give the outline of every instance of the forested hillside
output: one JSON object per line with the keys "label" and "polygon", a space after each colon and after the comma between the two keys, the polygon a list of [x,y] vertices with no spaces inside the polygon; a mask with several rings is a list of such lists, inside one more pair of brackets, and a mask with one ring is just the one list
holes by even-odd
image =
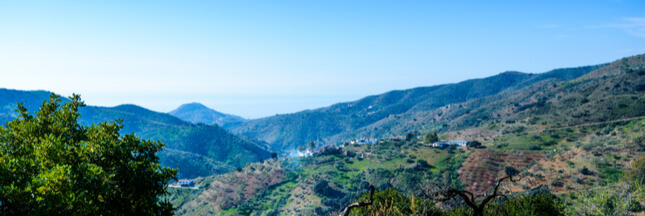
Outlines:
{"label": "forested hillside", "polygon": [[[377,189],[372,205],[357,209],[351,215],[373,214],[378,215],[414,215],[424,211],[430,211],[440,215],[477,215],[467,202],[453,193],[450,199],[438,199],[436,192],[448,196],[450,190],[474,193],[473,201],[481,203],[484,197],[495,194],[479,212],[489,215],[629,215],[643,210],[641,202],[645,200],[645,187],[641,186],[645,178],[645,86],[645,55],[622,59],[587,72],[568,73],[579,69],[559,70],[539,75],[507,73],[478,81],[504,79],[510,82],[524,76],[533,78],[520,78],[526,84],[503,88],[497,93],[439,106],[430,101],[414,104],[404,113],[387,117],[373,124],[392,134],[410,133],[407,140],[394,140],[362,145],[346,143],[338,147],[317,148],[319,153],[309,157],[284,156],[261,163],[255,163],[231,173],[196,179],[199,190],[172,190],[171,201],[182,215],[218,214],[229,215],[262,215],[266,213],[280,215],[337,215],[342,208],[358,200],[368,202],[369,184]],[[436,132],[441,140],[470,140],[468,147],[452,148],[438,148],[422,136]],[[319,115],[335,106],[273,119],[284,119]],[[350,105],[359,106],[375,105],[378,97],[369,97]],[[518,177],[513,181],[504,178],[511,175]],[[399,91],[389,93],[405,98]],[[375,130],[370,129],[361,133],[370,134]],[[343,108],[352,108],[343,103]]]}
{"label": "forested hillside", "polygon": [[[146,139],[159,140],[168,144],[160,154],[162,164],[169,167],[179,167],[179,176],[190,178],[198,176],[205,176],[229,171],[236,167],[243,166],[248,163],[257,161],[261,158],[268,158],[269,154],[262,145],[258,142],[234,135],[216,125],[193,124],[186,122],[168,114],[151,111],[135,105],[122,105],[114,107],[106,107],[88,106],[80,108],[81,117],[79,123],[86,125],[118,119],[122,119],[125,127],[121,130],[121,134],[133,133],[142,138]],[[42,102],[49,97],[50,92],[42,91],[23,91],[0,89],[0,104],[3,108],[0,114],[6,120],[15,118],[16,103],[23,103],[31,113],[35,112]]]}
{"label": "forested hillside", "polygon": [[357,101],[337,104],[328,107],[291,114],[275,116],[249,121],[231,129],[233,132],[266,141],[278,149],[289,150],[311,141],[317,141],[328,144],[337,144],[356,137],[365,136],[379,138],[392,135],[398,135],[416,130],[422,130],[429,122],[421,120],[427,112],[447,105],[460,103],[502,93],[521,89],[530,85],[547,80],[565,81],[575,79],[604,65],[597,65],[575,68],[559,69],[539,74],[531,74],[516,72],[506,72],[487,78],[470,80],[454,84],[448,84],[429,87],[422,87],[406,90],[392,91],[384,94],[367,97]]}

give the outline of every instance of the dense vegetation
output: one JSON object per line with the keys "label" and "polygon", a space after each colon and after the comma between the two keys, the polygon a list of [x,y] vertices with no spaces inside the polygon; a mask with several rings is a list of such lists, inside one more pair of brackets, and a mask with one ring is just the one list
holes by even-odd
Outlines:
{"label": "dense vegetation", "polygon": [[174,207],[167,201],[159,201],[160,196],[167,194],[166,186],[169,181],[175,178],[176,170],[161,166],[157,154],[165,144],[157,141],[142,140],[133,134],[120,135],[120,131],[123,127],[120,121],[114,122],[106,122],[85,127],[79,124],[79,110],[84,104],[76,94],[70,98],[70,102],[60,105],[62,101],[57,95],[51,94],[49,101],[44,102],[34,117],[30,115],[26,107],[18,105],[19,117],[0,128],[0,214],[5,215],[171,215]]}
{"label": "dense vegetation", "polygon": [[[394,215],[424,214],[419,210],[444,215],[467,215],[475,213],[461,199],[439,200],[419,192],[426,186],[439,186],[468,191],[480,196],[490,192],[498,179],[505,175],[520,175],[524,181],[503,184],[500,191],[503,195],[486,204],[483,213],[488,215],[627,215],[641,211],[644,198],[643,188],[639,182],[642,177],[645,152],[645,87],[645,57],[635,56],[597,67],[557,70],[542,75],[529,75],[518,73],[505,73],[479,84],[493,88],[491,93],[483,93],[461,100],[434,106],[419,102],[399,114],[390,113],[380,120],[369,119],[387,100],[392,104],[423,96],[397,95],[403,91],[367,98],[357,102],[335,105],[328,108],[248,122],[243,130],[235,130],[251,136],[277,138],[272,143],[280,146],[284,140],[301,140],[284,142],[289,150],[301,145],[303,150],[312,139],[320,154],[313,157],[280,157],[245,167],[242,171],[198,179],[202,188],[188,192],[178,190],[169,197],[180,211],[190,215],[207,213],[265,215],[329,215],[358,200],[364,201],[369,184],[377,188],[375,204],[353,214]],[[212,185],[238,185],[237,177],[246,176],[247,168],[261,165],[265,167],[281,167],[288,176],[250,193],[239,190],[244,198],[225,208],[219,203],[220,197]],[[363,136],[380,138],[408,134],[408,140],[359,145],[346,143],[352,139]],[[472,141],[468,148],[448,149],[431,148],[428,144],[434,141],[447,139]],[[336,111],[356,114],[355,120],[342,119],[340,132],[335,131]],[[463,88],[457,90],[459,97],[482,89],[467,85],[452,84]],[[496,88],[490,87],[500,84],[493,81],[524,84]],[[332,151],[327,145],[339,145],[343,148]],[[272,128],[285,126],[275,134]],[[427,88],[429,94],[439,86]],[[351,110],[361,106],[365,112]],[[198,206],[197,211],[189,211],[194,206]],[[209,206],[221,206],[213,211]],[[361,125],[358,121],[372,122]]]}
{"label": "dense vegetation", "polygon": [[[263,159],[269,158],[269,152],[265,150],[265,145],[260,142],[233,135],[217,125],[191,124],[168,114],[155,112],[146,109],[135,105],[121,105],[114,107],[107,107],[87,106],[79,108],[80,116],[78,120],[80,125],[87,126],[117,119],[123,120],[121,133],[135,133],[140,137],[146,139],[159,140],[167,144],[159,154],[163,166],[178,167],[178,176],[182,178],[191,178],[227,172],[241,166]],[[0,89],[0,120],[9,121],[19,116],[13,111],[17,108],[16,103],[22,103],[28,110],[37,110],[40,104],[47,99],[50,92],[40,91],[24,91]],[[69,101],[63,97],[62,101]]]}
{"label": "dense vegetation", "polygon": [[[167,151],[160,152],[162,164],[173,164],[190,173],[189,178],[209,173],[218,174],[194,179],[199,188],[172,188],[166,198],[176,207],[178,215],[327,215],[337,213],[351,203],[365,200],[370,184],[376,188],[374,203],[368,207],[356,208],[352,215],[465,215],[474,214],[497,215],[628,215],[642,210],[645,194],[643,185],[645,169],[645,87],[645,56],[634,56],[605,65],[556,70],[542,74],[528,74],[508,72],[492,77],[459,83],[391,92],[329,107],[246,122],[233,130],[242,134],[269,142],[275,153],[269,154],[259,142],[231,135],[216,125],[191,124],[166,114],[151,112],[133,105],[104,108],[78,109],[86,120],[80,119],[81,125],[116,117],[125,119],[122,131],[135,131],[142,137],[168,141]],[[500,194],[475,212],[463,197],[454,196],[449,199],[440,199],[426,192],[457,190],[473,193],[473,202],[480,203],[493,189],[500,178],[507,175],[517,175],[522,181],[501,183]],[[352,138],[365,137],[385,138],[404,134],[405,140],[393,140],[361,145],[348,143]],[[465,148],[434,148],[429,144],[439,140],[472,140]],[[310,157],[298,157],[296,150],[314,149],[319,153]]]}

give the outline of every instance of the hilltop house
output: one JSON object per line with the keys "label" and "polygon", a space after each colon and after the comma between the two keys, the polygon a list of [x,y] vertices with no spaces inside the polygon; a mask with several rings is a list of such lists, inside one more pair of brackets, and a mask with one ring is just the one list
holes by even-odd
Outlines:
{"label": "hilltop house", "polygon": [[454,146],[463,148],[467,147],[467,146],[469,142],[469,141],[454,140],[450,140],[449,142],[448,140],[449,144],[454,145]]}
{"label": "hilltop house", "polygon": [[373,138],[367,138],[363,137],[352,141],[351,144],[369,144],[376,143],[380,140]]}
{"label": "hilltop house", "polygon": [[464,148],[468,146],[469,141],[453,140],[449,140],[447,141],[439,141],[432,144],[432,147],[439,148],[458,148],[456,147]]}
{"label": "hilltop house", "polygon": [[439,142],[432,143],[432,147],[439,148],[445,148],[447,147],[447,143],[444,141],[437,141]]}
{"label": "hilltop house", "polygon": [[194,184],[193,180],[185,179],[180,179],[178,182],[178,184],[182,187],[193,187],[194,185]]}
{"label": "hilltop house", "polygon": [[407,139],[407,137],[405,136],[397,136],[389,138],[386,140],[393,142],[406,141]]}

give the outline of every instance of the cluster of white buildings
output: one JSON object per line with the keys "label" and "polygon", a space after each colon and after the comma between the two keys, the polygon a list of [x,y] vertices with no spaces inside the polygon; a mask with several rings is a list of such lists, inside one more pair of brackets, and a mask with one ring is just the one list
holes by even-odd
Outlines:
{"label": "cluster of white buildings", "polygon": [[297,151],[296,152],[296,156],[301,157],[310,157],[315,155],[316,153],[317,155],[317,151],[315,150],[312,151],[308,149],[309,150],[303,151],[305,152]]}
{"label": "cluster of white buildings", "polygon": [[458,148],[456,147],[465,148],[469,143],[469,141],[453,140],[449,140],[447,141],[439,141],[432,144],[432,147],[439,148]]}
{"label": "cluster of white buildings", "polygon": [[367,144],[378,143],[379,141],[378,139],[372,138],[367,138],[364,137],[354,140],[351,141],[351,144]]}

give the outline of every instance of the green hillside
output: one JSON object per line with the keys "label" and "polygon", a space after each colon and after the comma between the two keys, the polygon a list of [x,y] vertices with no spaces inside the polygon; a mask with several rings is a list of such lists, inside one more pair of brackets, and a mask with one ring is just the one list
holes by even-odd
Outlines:
{"label": "green hillside", "polygon": [[176,109],[168,113],[169,114],[183,120],[196,124],[200,123],[207,124],[216,124],[220,126],[225,128],[242,123],[242,122],[247,121],[241,117],[224,113],[218,112],[199,103],[188,103],[180,106]]}
{"label": "green hillside", "polygon": [[[88,106],[80,108],[81,118],[78,123],[85,125],[119,119],[123,120],[124,128],[121,130],[122,134],[133,133],[144,139],[159,140],[167,144],[160,154],[162,165],[179,168],[179,176],[189,178],[200,176],[205,176],[229,171],[234,168],[269,157],[266,147],[257,143],[261,143],[234,135],[216,125],[193,124],[186,122],[168,114],[151,111],[135,105],[122,105],[114,107],[106,107]],[[0,101],[3,108],[0,114],[5,121],[15,118],[14,108],[16,102],[24,103],[30,112],[34,112],[51,93],[44,91],[24,91],[0,89]]]}
{"label": "green hillside", "polygon": [[[358,145],[346,144],[337,150],[330,148],[318,149],[321,154],[311,157],[283,157],[249,165],[236,172],[196,179],[198,190],[174,189],[169,197],[181,215],[222,214],[227,215],[327,215],[337,211],[368,191],[367,186],[372,185],[382,191],[392,187],[410,199],[430,198],[418,192],[440,186],[470,191],[481,195],[490,191],[498,180],[509,173],[507,166],[519,170],[522,181],[504,183],[500,191],[507,196],[490,205],[500,205],[508,200],[530,197],[538,192],[562,203],[561,210],[568,215],[629,215],[639,212],[645,199],[645,188],[629,181],[636,160],[645,157],[645,57],[641,55],[622,59],[607,65],[560,70],[538,75],[506,73],[486,79],[466,81],[483,89],[493,81],[516,83],[485,93],[463,96],[460,103],[438,103],[424,99],[406,108],[404,112],[378,120],[368,126],[383,128],[382,134],[423,134],[437,131],[441,139],[477,141],[482,143],[481,147],[446,149],[433,148],[421,138],[415,138],[405,141]],[[308,118],[331,118],[321,110],[371,106],[375,110],[375,104],[396,104],[414,91],[395,91],[384,95],[369,97],[359,101],[286,116],[270,117],[271,121],[287,122],[297,116],[306,122],[316,122]],[[467,214],[468,210],[459,199],[437,203],[449,215]],[[375,129],[360,128],[356,133],[373,134]],[[469,90],[453,87],[448,89],[468,95]],[[371,115],[356,114],[357,122]],[[435,88],[446,88],[451,85],[426,88],[429,93]],[[307,139],[307,135],[293,134],[295,138]],[[449,96],[458,97],[444,92],[446,102]],[[321,121],[319,125],[330,125]]]}
{"label": "green hillside", "polygon": [[[604,65],[599,65],[575,68],[561,69],[539,74],[529,74],[517,72],[506,72],[487,78],[470,80],[454,84],[448,84],[429,87],[422,87],[406,90],[392,91],[384,94],[367,97],[357,101],[337,104],[328,107],[291,114],[275,116],[249,121],[230,129],[234,132],[249,137],[253,137],[267,142],[277,149],[289,150],[313,140],[328,144],[337,144],[356,137],[365,136],[378,138],[395,135],[422,128],[421,126],[405,127],[405,125],[417,123],[428,124],[423,121],[417,121],[421,113],[451,104],[460,103],[505,92],[517,90],[530,85],[548,80],[566,81],[580,77]],[[386,124],[382,122],[393,122],[393,124]]]}

